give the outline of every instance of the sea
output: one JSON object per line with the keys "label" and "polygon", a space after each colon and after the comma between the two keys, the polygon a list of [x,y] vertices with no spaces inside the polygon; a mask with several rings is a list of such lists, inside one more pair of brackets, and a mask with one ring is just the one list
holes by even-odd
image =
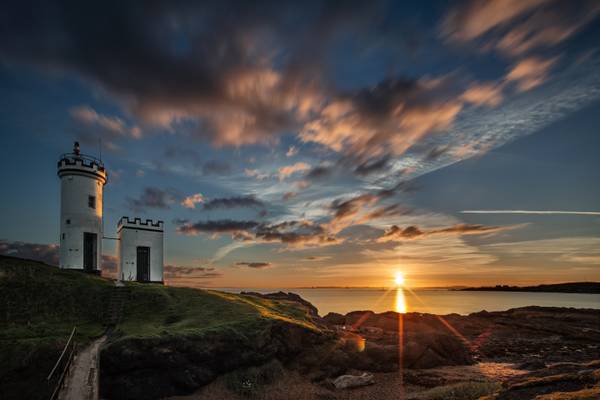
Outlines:
{"label": "sea", "polygon": [[345,314],[351,311],[370,310],[379,313],[387,311],[394,311],[402,313],[415,312],[445,315],[454,313],[464,315],[484,310],[489,311],[501,311],[513,308],[529,306],[585,308],[600,309],[600,294],[545,293],[503,292],[485,291],[461,291],[444,289],[368,288],[295,288],[265,289],[249,288],[243,289],[235,288],[214,288],[212,289],[236,293],[243,291],[252,291],[262,293],[270,293],[280,291],[296,293],[317,307],[321,316],[325,315],[330,312]]}

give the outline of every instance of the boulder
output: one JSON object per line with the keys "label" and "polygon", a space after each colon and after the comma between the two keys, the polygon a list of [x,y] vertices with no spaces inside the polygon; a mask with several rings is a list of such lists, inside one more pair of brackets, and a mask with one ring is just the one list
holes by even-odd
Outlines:
{"label": "boulder", "polygon": [[338,389],[348,389],[352,388],[365,386],[370,385],[375,383],[373,375],[366,372],[360,375],[344,375],[340,376],[333,381],[334,386]]}
{"label": "boulder", "polygon": [[329,313],[323,317],[323,319],[327,324],[332,325],[345,325],[346,323],[346,318],[344,315],[332,312]]}

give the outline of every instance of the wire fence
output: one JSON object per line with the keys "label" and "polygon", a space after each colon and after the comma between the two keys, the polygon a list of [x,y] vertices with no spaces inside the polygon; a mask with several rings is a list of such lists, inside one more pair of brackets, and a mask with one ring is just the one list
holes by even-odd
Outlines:
{"label": "wire fence", "polygon": [[[76,327],[74,327],[57,361],[52,369],[46,379],[48,385],[52,385],[54,381],[56,381],[54,389],[50,398],[50,400],[55,400],[57,397],[64,383],[64,381],[76,351],[76,344],[74,339],[76,332]],[[55,380],[57,376],[59,380]]]}

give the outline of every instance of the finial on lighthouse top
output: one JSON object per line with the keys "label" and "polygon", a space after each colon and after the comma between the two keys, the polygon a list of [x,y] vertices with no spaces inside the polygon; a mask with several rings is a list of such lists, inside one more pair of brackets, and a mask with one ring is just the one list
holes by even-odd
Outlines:
{"label": "finial on lighthouse top", "polygon": [[93,178],[98,180],[103,184],[105,184],[107,180],[107,174],[103,162],[99,159],[95,157],[83,154],[80,151],[80,147],[79,142],[75,141],[73,147],[73,152],[62,154],[58,162],[58,174],[60,178],[67,175],[81,175]]}

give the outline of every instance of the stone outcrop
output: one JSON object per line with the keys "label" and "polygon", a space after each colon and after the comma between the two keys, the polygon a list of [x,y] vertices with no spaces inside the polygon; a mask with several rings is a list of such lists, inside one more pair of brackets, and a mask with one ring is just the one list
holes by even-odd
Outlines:
{"label": "stone outcrop", "polygon": [[313,331],[298,325],[282,322],[271,322],[267,328],[255,335],[249,335],[235,329],[216,331],[194,336],[168,336],[156,338],[128,338],[116,341],[106,346],[101,353],[100,364],[101,371],[100,390],[102,398],[135,399],[153,399],[182,394],[189,394],[211,381],[221,374],[252,365],[260,365],[275,359],[287,364],[304,350],[315,348],[332,339],[328,335]]}
{"label": "stone outcrop", "polygon": [[370,385],[375,383],[373,375],[368,373],[364,373],[360,375],[344,375],[340,376],[333,381],[333,385],[334,385],[336,389],[347,389],[365,386]]}

